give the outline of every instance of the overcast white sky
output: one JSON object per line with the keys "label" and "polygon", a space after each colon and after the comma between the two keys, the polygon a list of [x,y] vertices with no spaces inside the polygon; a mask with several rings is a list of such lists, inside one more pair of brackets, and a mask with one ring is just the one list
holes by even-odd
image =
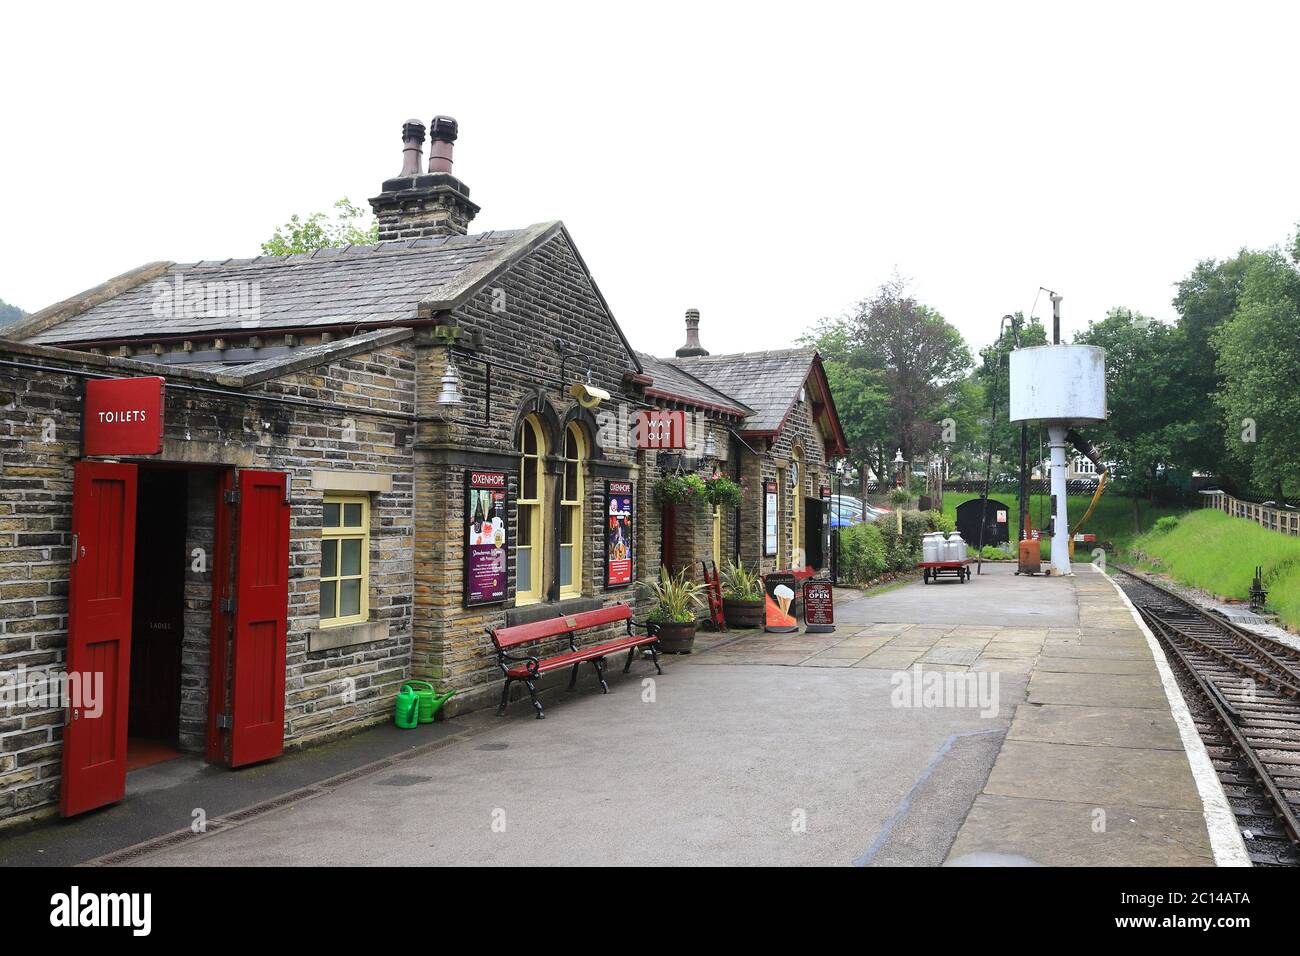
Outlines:
{"label": "overcast white sky", "polygon": [[347,196],[362,204],[401,166],[401,122],[445,112],[460,120],[455,169],[482,208],[474,231],[563,218],[634,346],[664,355],[681,343],[683,310],[701,308],[703,343],[714,352],[786,346],[819,317],[840,312],[898,269],[977,346],[992,340],[1001,314],[1031,307],[1040,284],[1062,292],[1067,335],[1118,304],[1168,319],[1174,283],[1200,259],[1285,241],[1300,217],[1295,45],[1300,29],[1297,5],[1242,3],[1048,3],[692,4],[435,3],[7,4],[1,17],[0,298],[32,311],[152,259],[190,260],[252,255],[280,221]]}

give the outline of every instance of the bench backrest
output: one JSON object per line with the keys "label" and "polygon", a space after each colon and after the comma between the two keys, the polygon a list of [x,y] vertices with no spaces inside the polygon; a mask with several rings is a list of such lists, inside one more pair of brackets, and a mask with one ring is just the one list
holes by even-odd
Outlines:
{"label": "bench backrest", "polygon": [[570,634],[577,631],[632,619],[632,610],[627,604],[619,604],[614,606],[507,627],[491,629],[490,634],[495,645],[502,650],[538,640]]}

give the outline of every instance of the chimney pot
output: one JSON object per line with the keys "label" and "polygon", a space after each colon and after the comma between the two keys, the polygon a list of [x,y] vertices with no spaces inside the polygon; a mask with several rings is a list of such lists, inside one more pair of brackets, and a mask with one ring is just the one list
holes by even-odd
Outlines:
{"label": "chimney pot", "polygon": [[698,309],[693,308],[686,310],[685,318],[687,337],[685,345],[676,350],[677,357],[706,356],[710,354],[702,346],[699,339],[699,330],[700,314]]}
{"label": "chimney pot", "polygon": [[371,198],[370,203],[377,220],[380,241],[397,241],[440,236],[464,236],[480,208],[470,200],[469,187],[452,175],[452,148],[458,134],[457,120],[446,116],[435,116],[429,129],[432,141],[427,173],[421,171],[422,151],[426,130],[424,123],[417,119],[408,120],[403,126],[403,167],[400,176],[383,181],[381,194]]}
{"label": "chimney pot", "polygon": [[431,141],[430,158],[428,168],[428,173],[451,173],[453,168],[453,146],[458,136],[458,123],[453,117],[439,115],[434,117],[430,126]]}
{"label": "chimney pot", "polygon": [[422,149],[425,138],[425,127],[423,122],[417,119],[410,119],[402,126],[403,146],[403,164],[400,176],[403,177],[419,175],[421,171],[422,157]]}

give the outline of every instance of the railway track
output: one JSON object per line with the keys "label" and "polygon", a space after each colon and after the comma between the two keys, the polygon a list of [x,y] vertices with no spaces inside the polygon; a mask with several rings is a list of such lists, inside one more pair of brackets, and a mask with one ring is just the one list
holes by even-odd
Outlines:
{"label": "railway track", "polygon": [[1300,866],[1300,651],[1271,639],[1243,630],[1193,604],[1142,575],[1120,568],[1118,582],[1166,650],[1198,729],[1234,811],[1253,864],[1261,866]]}

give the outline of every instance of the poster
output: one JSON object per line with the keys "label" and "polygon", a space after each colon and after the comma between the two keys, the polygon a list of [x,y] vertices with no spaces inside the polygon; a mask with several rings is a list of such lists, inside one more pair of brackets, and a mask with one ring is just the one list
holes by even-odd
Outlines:
{"label": "poster", "polygon": [[777,483],[773,480],[768,480],[763,482],[764,498],[764,556],[774,556],[777,552],[778,531],[777,512]]}
{"label": "poster", "polygon": [[507,476],[504,472],[470,471],[466,473],[466,490],[465,605],[470,606],[502,602],[506,599],[508,575],[507,546],[508,531],[507,490]]}
{"label": "poster", "polygon": [[606,587],[631,585],[633,577],[633,482],[610,480],[606,482],[607,543],[606,548]]}

